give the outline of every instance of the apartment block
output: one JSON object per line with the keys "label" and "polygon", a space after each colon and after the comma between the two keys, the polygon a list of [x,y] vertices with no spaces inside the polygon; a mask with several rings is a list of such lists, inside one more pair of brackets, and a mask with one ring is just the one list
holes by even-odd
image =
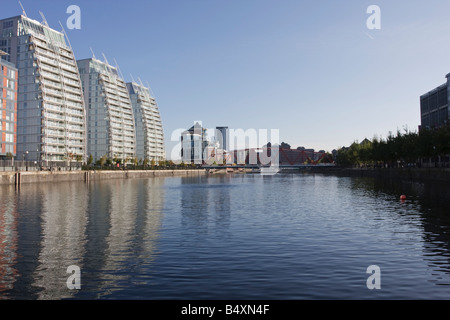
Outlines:
{"label": "apartment block", "polygon": [[87,154],[92,156],[95,161],[105,156],[111,159],[117,159],[127,163],[131,162],[136,156],[136,141],[134,115],[129,93],[125,82],[119,73],[118,68],[111,65],[106,61],[100,61],[94,57],[77,61],[78,67],[80,73],[86,108],[87,126]]}
{"label": "apartment block", "polygon": [[16,141],[17,119],[17,99],[18,77],[18,73],[17,68],[12,64],[2,59],[8,55],[8,54],[0,50],[0,157],[12,156],[16,156]]}
{"label": "apartment block", "polygon": [[429,129],[438,128],[449,124],[450,116],[449,92],[450,88],[450,74],[446,75],[447,82],[421,96],[420,99],[421,124],[421,128],[425,129]]}
{"label": "apartment block", "polygon": [[44,165],[50,161],[83,161],[86,156],[86,142],[85,133],[86,129],[84,101],[81,83],[74,54],[63,33],[50,28],[46,21],[39,22],[23,15],[0,20],[0,49],[8,53],[7,60],[15,64],[19,72],[18,85],[17,126],[17,156],[20,160],[25,153],[28,161],[38,161]]}
{"label": "apartment block", "polygon": [[154,160],[156,162],[164,160],[166,156],[165,152],[164,135],[160,113],[155,99],[151,93],[149,88],[135,82],[129,82],[127,86],[132,104],[135,122],[136,136],[136,156],[140,159]]}

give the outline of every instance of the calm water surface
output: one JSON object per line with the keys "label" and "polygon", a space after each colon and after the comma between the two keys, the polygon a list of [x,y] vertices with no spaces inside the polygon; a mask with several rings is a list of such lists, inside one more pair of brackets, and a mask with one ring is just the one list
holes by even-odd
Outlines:
{"label": "calm water surface", "polygon": [[[95,182],[24,185],[18,190],[9,186],[0,186],[0,298],[9,299],[279,299],[450,299],[450,193],[448,184],[396,183],[369,179],[347,178],[317,175],[283,174],[272,176],[248,175],[226,175],[203,177],[176,177]],[[366,285],[369,265],[378,265],[381,271],[381,290],[369,290]],[[68,290],[66,283],[68,278],[67,267],[77,265],[81,270],[81,290]],[[409,197],[404,203],[398,199],[402,193]]]}

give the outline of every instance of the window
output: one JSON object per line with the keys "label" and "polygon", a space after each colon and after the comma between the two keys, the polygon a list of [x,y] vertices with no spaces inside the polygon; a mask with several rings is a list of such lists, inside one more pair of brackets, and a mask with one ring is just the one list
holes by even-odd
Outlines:
{"label": "window", "polygon": [[8,90],[7,93],[7,98],[13,100],[15,99],[15,95],[14,91]]}
{"label": "window", "polygon": [[7,21],[3,22],[3,29],[10,28],[14,27],[13,26],[13,21],[11,20],[12,21]]}

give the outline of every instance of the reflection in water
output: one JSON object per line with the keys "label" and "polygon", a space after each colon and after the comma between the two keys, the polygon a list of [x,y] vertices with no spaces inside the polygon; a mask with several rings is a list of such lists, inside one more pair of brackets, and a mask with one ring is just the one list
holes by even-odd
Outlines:
{"label": "reflection in water", "polygon": [[15,265],[17,262],[17,256],[18,234],[17,230],[18,216],[16,209],[15,198],[14,192],[15,192],[14,186],[6,186],[1,190],[0,207],[0,294],[7,290],[12,289],[18,275]]}
{"label": "reflection in water", "polygon": [[[382,198],[391,202],[397,200],[396,202],[399,206],[397,213],[403,215],[402,224],[419,225],[423,239],[423,258],[429,266],[432,271],[433,276],[431,281],[439,285],[450,285],[450,184],[447,182],[428,182],[398,181],[383,179],[360,178],[352,180],[354,188],[363,190],[369,197],[376,198]],[[407,201],[398,200],[401,194],[407,195]]]}
{"label": "reflection in water", "polygon": [[[102,297],[140,282],[148,276],[141,269],[151,264],[155,257],[164,209],[164,178],[136,180],[115,180],[90,184],[80,183],[67,183],[32,185],[24,185],[18,190],[10,186],[1,186],[0,211],[0,298],[41,299],[63,299],[75,297]],[[67,269],[71,264],[81,268],[81,290],[68,290],[66,282],[69,276]]]}
{"label": "reflection in water", "polygon": [[129,258],[129,254],[132,252],[135,232],[135,225],[137,212],[136,208],[137,204],[135,189],[131,187],[130,181],[126,180],[113,180],[105,186],[108,190],[108,198],[103,200],[109,202],[109,232],[105,239],[106,245],[106,250],[102,252],[104,258],[103,273],[101,277],[102,281],[99,286],[104,295],[108,295],[118,287],[122,281],[126,281],[129,276],[127,272],[120,272],[127,268],[124,266]]}
{"label": "reflection in water", "polygon": [[[440,285],[450,285],[450,189],[447,184],[400,182],[373,179],[328,177],[320,175],[279,175],[268,177],[256,175],[219,175],[206,177],[184,177],[120,180],[31,185],[23,185],[19,190],[6,186],[0,186],[0,299],[115,298],[237,298],[246,299],[275,298],[280,299],[321,298],[448,298],[448,290]],[[381,265],[383,272],[382,291],[375,293],[366,288],[366,267],[372,263]],[[81,290],[73,291],[66,288],[67,268],[70,264],[81,267]],[[408,195],[405,203],[399,200],[401,194]]]}
{"label": "reflection in water", "polygon": [[229,224],[231,206],[230,199],[230,191],[228,187],[232,185],[230,175],[219,175],[209,178],[204,176],[190,177],[185,177],[181,179],[181,191],[180,206],[182,218],[182,231],[188,234],[193,232],[199,235],[204,234],[208,234],[211,222],[214,220],[216,229],[222,233],[226,231]]}
{"label": "reflection in water", "polygon": [[82,261],[86,239],[87,212],[88,192],[85,186],[78,184],[43,184],[39,187],[42,193],[41,224],[42,234],[38,259],[39,264],[34,273],[34,286],[41,288],[37,299],[54,299],[71,297],[75,292],[67,289],[66,281],[70,274],[67,273],[67,268],[72,265],[76,265],[83,269]]}
{"label": "reflection in water", "polygon": [[90,185],[90,202],[89,206],[90,222],[87,229],[88,235],[87,251],[83,278],[87,283],[80,295],[88,295],[88,291],[99,292],[95,297],[99,298],[107,296],[130,285],[135,281],[140,281],[132,278],[143,264],[149,264],[153,260],[163,213],[164,191],[161,187],[165,178],[131,181],[127,180],[116,180],[105,183],[98,183]]}

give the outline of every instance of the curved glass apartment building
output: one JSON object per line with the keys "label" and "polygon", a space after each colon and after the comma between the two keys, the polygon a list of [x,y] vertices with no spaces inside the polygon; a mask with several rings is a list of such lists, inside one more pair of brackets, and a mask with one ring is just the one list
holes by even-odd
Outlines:
{"label": "curved glass apartment building", "polygon": [[107,61],[103,62],[94,58],[77,61],[78,67],[80,74],[85,99],[87,122],[87,154],[92,156],[95,161],[105,156],[111,159],[118,159],[126,163],[132,162],[136,155],[136,142],[133,109],[126,84],[119,74],[118,69],[110,65]]}
{"label": "curved glass apartment building", "polygon": [[130,95],[135,119],[136,137],[136,156],[140,159],[148,159],[149,161],[153,160],[157,162],[165,160],[165,156],[164,136],[161,117],[155,98],[150,94],[150,89],[140,84],[133,82],[126,84]]}
{"label": "curved glass apartment building", "polygon": [[21,160],[24,155],[28,161],[38,161],[44,165],[50,161],[84,161],[86,153],[85,131],[86,127],[84,102],[81,83],[75,58],[71,47],[66,43],[64,34],[50,28],[46,22],[41,23],[22,15],[11,18],[0,20],[0,49],[8,53],[7,60],[16,65],[19,72],[18,87],[17,128],[17,158]]}

